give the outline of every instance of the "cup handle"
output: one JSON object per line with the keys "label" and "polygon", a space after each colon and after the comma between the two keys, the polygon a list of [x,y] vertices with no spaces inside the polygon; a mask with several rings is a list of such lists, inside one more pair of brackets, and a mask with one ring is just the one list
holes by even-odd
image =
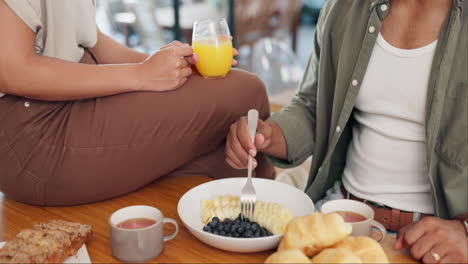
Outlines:
{"label": "cup handle", "polygon": [[380,223],[374,220],[372,220],[371,225],[374,227],[378,229],[381,234],[381,238],[378,240],[377,240],[379,243],[383,241],[385,238],[387,234],[386,228]]}
{"label": "cup handle", "polygon": [[163,220],[163,224],[169,223],[175,226],[175,231],[171,234],[167,236],[164,236],[164,242],[166,242],[175,238],[179,230],[179,227],[177,221],[171,218],[164,218]]}

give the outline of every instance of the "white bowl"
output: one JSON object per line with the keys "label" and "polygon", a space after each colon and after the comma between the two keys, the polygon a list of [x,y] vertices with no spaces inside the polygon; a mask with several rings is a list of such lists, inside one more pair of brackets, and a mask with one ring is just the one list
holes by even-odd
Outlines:
{"label": "white bowl", "polygon": [[[202,230],[204,226],[201,217],[201,200],[208,199],[213,199],[220,195],[235,195],[240,196],[240,191],[246,182],[246,178],[228,178],[205,183],[193,188],[189,191],[179,200],[178,207],[178,213],[186,228],[196,237],[203,242],[209,245],[223,250],[235,252],[258,252],[272,249],[278,246],[283,234],[278,234],[270,237],[252,238],[237,238],[225,237],[211,234]],[[289,185],[275,181],[257,178],[253,178],[253,183],[256,190],[258,201],[279,203],[289,208],[292,213],[293,217],[308,215],[314,211],[314,205],[311,199],[302,191]]]}

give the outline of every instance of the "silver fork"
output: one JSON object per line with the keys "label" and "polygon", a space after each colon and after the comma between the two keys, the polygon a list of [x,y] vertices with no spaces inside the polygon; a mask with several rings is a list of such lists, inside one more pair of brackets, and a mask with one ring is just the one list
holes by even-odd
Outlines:
{"label": "silver fork", "polygon": [[[251,179],[252,175],[252,162],[253,158],[249,154],[248,163],[248,177],[247,181],[245,185],[241,191],[240,203],[241,207],[241,219],[244,220],[244,216],[250,219],[252,219],[254,215],[255,211],[256,196],[256,192]],[[254,144],[255,138],[257,127],[258,122],[259,114],[257,110],[252,109],[248,113],[248,122],[249,134],[251,139]]]}

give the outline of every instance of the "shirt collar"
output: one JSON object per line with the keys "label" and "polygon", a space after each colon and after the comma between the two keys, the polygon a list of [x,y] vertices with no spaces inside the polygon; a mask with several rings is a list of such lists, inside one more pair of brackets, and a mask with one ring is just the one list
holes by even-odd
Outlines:
{"label": "shirt collar", "polygon": [[[390,5],[390,0],[371,0],[370,11],[372,11],[372,9],[379,5],[384,4]],[[453,0],[455,7],[456,5],[459,9],[463,9],[463,2],[468,0]],[[384,18],[386,14],[382,14],[379,13],[379,15],[381,15],[381,20],[383,16]]]}
{"label": "shirt collar", "polygon": [[[384,3],[385,3],[389,4],[390,0],[372,0],[371,3],[371,9],[377,5]],[[458,5],[460,7],[462,7],[463,1],[468,1],[466,0],[454,0],[454,3]]]}
{"label": "shirt collar", "polygon": [[389,4],[390,0],[372,0],[371,3],[371,9],[375,7],[377,5],[382,4],[384,3]]}

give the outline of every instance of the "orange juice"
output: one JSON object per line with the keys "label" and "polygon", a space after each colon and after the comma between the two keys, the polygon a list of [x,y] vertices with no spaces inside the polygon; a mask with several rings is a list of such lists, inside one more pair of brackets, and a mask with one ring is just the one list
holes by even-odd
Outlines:
{"label": "orange juice", "polygon": [[197,39],[193,40],[193,45],[194,53],[198,54],[199,60],[196,65],[196,67],[202,76],[208,78],[217,78],[225,76],[229,71],[231,67],[233,58],[233,49],[231,40],[229,36],[219,36],[215,39]]}

